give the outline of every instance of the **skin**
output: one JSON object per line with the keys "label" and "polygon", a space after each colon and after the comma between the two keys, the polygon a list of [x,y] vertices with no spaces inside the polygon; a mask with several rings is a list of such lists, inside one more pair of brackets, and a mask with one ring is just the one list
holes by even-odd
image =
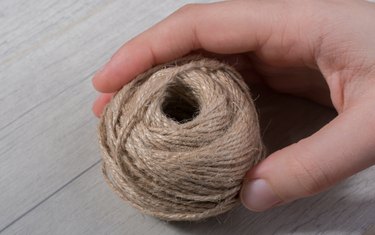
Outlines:
{"label": "skin", "polygon": [[249,0],[245,1],[237,0],[206,4],[194,4],[183,7],[159,23],[124,44],[104,67],[93,78],[94,87],[102,93],[94,103],[93,111],[98,117],[113,94],[137,75],[157,64],[164,63],[198,50],[208,52],[229,60],[235,59],[237,68],[243,73],[253,73],[257,76],[247,76],[260,80],[276,91],[304,97],[325,105],[331,105],[337,110],[338,116],[315,134],[274,153],[248,172],[244,185],[253,179],[263,179],[270,188],[270,193],[275,194],[278,200],[268,204],[253,202],[250,206],[243,195],[258,193],[250,190],[242,195],[243,203],[251,210],[260,211],[318,193],[334,185],[344,179],[375,164],[375,4],[357,0],[313,0]]}

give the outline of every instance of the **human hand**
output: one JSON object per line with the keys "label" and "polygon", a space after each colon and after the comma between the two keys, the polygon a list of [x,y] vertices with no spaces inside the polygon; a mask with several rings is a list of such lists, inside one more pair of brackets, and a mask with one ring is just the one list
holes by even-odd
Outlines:
{"label": "human hand", "polygon": [[314,1],[288,0],[266,0],[262,1],[249,0],[245,1],[228,1],[210,4],[190,5],[182,8],[158,24],[123,45],[102,70],[95,75],[93,82],[96,89],[103,93],[94,103],[93,111],[98,117],[113,94],[137,75],[157,64],[167,62],[197,50],[204,50],[212,53],[235,56],[239,62],[237,64],[241,71],[254,71],[263,82],[277,91],[305,97],[326,105],[333,105],[339,114],[335,119],[313,135],[274,153],[248,172],[242,188],[241,199],[245,206],[254,211],[260,211],[320,192],[375,163],[375,25],[375,5],[364,1],[318,0]]}

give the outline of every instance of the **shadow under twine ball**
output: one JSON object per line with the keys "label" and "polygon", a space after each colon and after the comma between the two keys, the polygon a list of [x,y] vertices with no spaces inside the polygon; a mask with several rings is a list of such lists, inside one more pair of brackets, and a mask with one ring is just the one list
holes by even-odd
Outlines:
{"label": "shadow under twine ball", "polygon": [[101,118],[99,126],[99,136],[103,157],[103,173],[109,185],[123,199],[142,212],[164,220],[181,221],[191,221],[203,219],[221,214],[231,209],[239,203],[239,192],[246,172],[263,158],[263,146],[261,141],[258,118],[249,90],[239,74],[231,67],[215,60],[189,57],[155,67],[137,77],[118,92],[107,106]]}

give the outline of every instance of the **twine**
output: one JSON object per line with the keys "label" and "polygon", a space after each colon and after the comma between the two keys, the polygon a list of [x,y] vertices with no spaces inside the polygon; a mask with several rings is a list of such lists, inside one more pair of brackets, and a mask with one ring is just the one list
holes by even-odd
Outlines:
{"label": "twine", "polygon": [[166,220],[198,220],[224,213],[238,204],[239,200],[238,196],[245,173],[264,156],[256,111],[248,89],[241,77],[232,67],[214,60],[198,58],[186,58],[155,67],[137,77],[116,94],[103,113],[99,126],[99,136],[103,157],[103,173],[109,185],[119,196],[144,213]]}

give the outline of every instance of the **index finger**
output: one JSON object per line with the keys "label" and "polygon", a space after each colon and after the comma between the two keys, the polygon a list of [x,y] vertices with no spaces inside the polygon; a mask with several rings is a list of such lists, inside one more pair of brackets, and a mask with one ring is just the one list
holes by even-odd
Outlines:
{"label": "index finger", "polygon": [[94,76],[93,83],[97,91],[109,93],[118,90],[137,75],[157,64],[164,63],[180,57],[198,49],[203,49],[207,51],[222,54],[228,54],[239,53],[257,50],[267,43],[273,44],[275,51],[282,54],[282,50],[290,50],[285,39],[285,29],[286,23],[291,24],[298,21],[292,19],[297,18],[296,13],[287,7],[284,1],[226,1],[217,3],[188,5],[180,9],[162,21],[123,45],[115,54],[105,67]]}

